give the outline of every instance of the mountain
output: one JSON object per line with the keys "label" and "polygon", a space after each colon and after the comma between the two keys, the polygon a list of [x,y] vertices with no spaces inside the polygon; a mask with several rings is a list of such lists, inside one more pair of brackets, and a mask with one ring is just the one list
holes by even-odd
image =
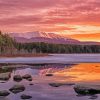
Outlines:
{"label": "mountain", "polygon": [[73,39],[62,36],[54,33],[50,33],[40,32],[27,32],[25,33],[10,33],[9,35],[14,38],[16,38],[14,39],[18,42],[24,43],[37,42],[43,42],[52,43],[56,43],[59,44],[57,43],[62,44],[73,44],[81,42],[80,41]]}
{"label": "mountain", "polygon": [[60,35],[53,33],[49,33],[41,32],[35,31],[37,32],[33,32],[19,33],[9,33],[10,36],[14,38],[17,42],[25,43],[38,42],[54,43],[59,44],[70,44],[85,45],[100,45],[100,42],[96,42],[88,41],[89,42],[85,41],[87,42],[82,42],[78,40],[66,37],[62,35]]}

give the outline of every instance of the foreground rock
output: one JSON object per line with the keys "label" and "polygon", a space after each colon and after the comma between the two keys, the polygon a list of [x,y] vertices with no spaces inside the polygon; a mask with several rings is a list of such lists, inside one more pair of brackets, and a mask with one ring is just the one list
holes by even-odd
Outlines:
{"label": "foreground rock", "polygon": [[0,80],[6,81],[10,79],[11,75],[11,73],[9,72],[5,73],[1,73],[0,76]]}
{"label": "foreground rock", "polygon": [[32,76],[28,74],[26,74],[22,77],[25,79],[31,78]]}
{"label": "foreground rock", "polygon": [[29,78],[26,80],[31,81],[32,81],[32,78]]}
{"label": "foreground rock", "polygon": [[49,83],[50,86],[55,87],[59,87],[65,85],[69,85],[67,86],[74,85],[76,84],[72,83]]}
{"label": "foreground rock", "polygon": [[14,81],[19,82],[23,79],[22,78],[20,75],[15,75],[13,78]]}
{"label": "foreground rock", "polygon": [[0,91],[0,96],[4,96],[5,97],[9,95],[10,93],[6,90],[2,90],[4,91]]}
{"label": "foreground rock", "polygon": [[74,86],[74,89],[76,93],[83,95],[89,95],[100,94],[100,85],[96,85],[86,84],[78,84]]}
{"label": "foreground rock", "polygon": [[9,89],[11,92],[17,94],[15,93],[23,92],[25,89],[24,85],[14,85],[13,87]]}
{"label": "foreground rock", "polygon": [[28,74],[25,75],[21,78],[28,80],[28,81],[32,81],[32,76]]}
{"label": "foreground rock", "polygon": [[21,94],[21,99],[31,99],[33,97],[28,95],[24,94],[22,96]]}

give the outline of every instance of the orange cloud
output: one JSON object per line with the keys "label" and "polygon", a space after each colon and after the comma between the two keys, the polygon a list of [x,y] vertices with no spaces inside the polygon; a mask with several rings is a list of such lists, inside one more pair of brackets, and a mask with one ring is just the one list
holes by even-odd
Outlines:
{"label": "orange cloud", "polygon": [[91,41],[99,41],[100,43],[100,33],[96,33],[92,34],[78,34],[68,35],[68,37],[69,37],[83,41],[88,41],[86,40]]}

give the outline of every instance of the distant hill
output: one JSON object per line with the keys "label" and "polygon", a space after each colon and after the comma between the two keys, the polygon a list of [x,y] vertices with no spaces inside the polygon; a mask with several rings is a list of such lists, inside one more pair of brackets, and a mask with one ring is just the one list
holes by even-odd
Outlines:
{"label": "distant hill", "polygon": [[9,35],[14,38],[15,38],[16,41],[21,43],[25,43],[38,42],[52,43],[57,44],[70,44],[85,45],[100,45],[100,42],[96,42],[90,41],[86,42],[88,41],[84,42],[82,42],[78,40],[66,37],[64,37],[64,36],[53,33],[49,33],[41,32],[35,31],[37,32],[33,32],[19,33],[10,33]]}

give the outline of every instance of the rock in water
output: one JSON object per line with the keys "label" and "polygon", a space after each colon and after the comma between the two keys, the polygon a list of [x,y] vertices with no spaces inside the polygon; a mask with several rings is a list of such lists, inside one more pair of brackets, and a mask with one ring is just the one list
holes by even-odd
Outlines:
{"label": "rock in water", "polygon": [[0,91],[0,96],[4,96],[5,97],[9,95],[10,93],[6,90],[2,90],[4,91]]}
{"label": "rock in water", "polygon": [[16,75],[13,77],[14,81],[19,82],[23,79],[22,78],[20,75]]}
{"label": "rock in water", "polygon": [[14,85],[13,87],[9,89],[11,92],[17,94],[15,93],[23,92],[25,89],[24,85]]}
{"label": "rock in water", "polygon": [[32,81],[32,78],[29,78],[26,80],[31,81]]}
{"label": "rock in water", "polygon": [[32,76],[28,74],[27,74],[22,77],[25,79],[32,78]]}
{"label": "rock in water", "polygon": [[50,74],[46,74],[46,76],[53,76],[53,74],[49,73]]}
{"label": "rock in water", "polygon": [[11,73],[9,72],[5,73],[0,73],[0,80],[6,81],[10,79],[11,75]]}
{"label": "rock in water", "polygon": [[76,93],[83,95],[89,95],[100,94],[100,85],[86,84],[78,84],[74,86],[74,89]]}
{"label": "rock in water", "polygon": [[27,74],[23,76],[23,79],[25,79],[29,81],[32,81],[32,76],[28,74]]}
{"label": "rock in water", "polygon": [[50,86],[54,87],[58,87],[66,85],[67,86],[71,86],[76,84],[73,83],[49,83]]}
{"label": "rock in water", "polygon": [[25,94],[22,94],[21,97],[21,99],[31,99],[33,97]]}
{"label": "rock in water", "polygon": [[49,83],[49,85],[53,87],[57,87],[62,86],[62,83]]}

